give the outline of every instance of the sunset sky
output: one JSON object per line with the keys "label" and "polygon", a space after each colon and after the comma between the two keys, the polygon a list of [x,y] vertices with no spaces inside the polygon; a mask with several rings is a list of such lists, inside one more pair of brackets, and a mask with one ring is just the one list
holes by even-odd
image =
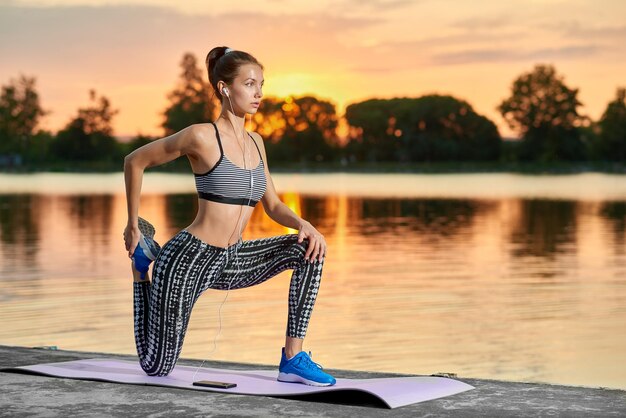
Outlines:
{"label": "sunset sky", "polygon": [[340,115],[348,104],[369,98],[416,97],[430,93],[449,94],[469,102],[477,112],[494,120],[503,136],[514,136],[494,108],[509,94],[513,80],[539,63],[553,64],[570,88],[578,88],[583,113],[597,120],[620,85],[626,87],[626,2],[622,0],[513,0],[508,2],[447,0],[381,0],[305,1],[271,0],[236,2],[186,1],[179,4],[163,0],[12,0],[0,1],[0,82],[4,85],[20,74],[35,76],[44,108],[51,111],[42,126],[56,132],[76,114],[77,108],[88,104],[88,91],[92,88],[110,99],[114,108],[121,110],[114,120],[115,134],[122,136],[142,134],[162,135],[161,114],[167,103],[166,94],[174,88],[180,72],[179,65],[184,52],[192,52],[202,64],[207,53],[214,46],[223,45],[253,53],[265,66],[265,95],[311,94],[335,102]]}

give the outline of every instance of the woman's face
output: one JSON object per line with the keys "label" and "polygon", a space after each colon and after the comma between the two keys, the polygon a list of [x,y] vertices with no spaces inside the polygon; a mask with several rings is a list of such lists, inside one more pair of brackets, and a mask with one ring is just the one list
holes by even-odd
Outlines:
{"label": "woman's face", "polygon": [[240,67],[240,70],[233,82],[228,88],[231,102],[224,95],[225,105],[230,108],[231,103],[236,113],[240,113],[236,110],[253,114],[257,112],[259,106],[263,95],[262,90],[264,81],[262,68],[255,64],[245,64]]}

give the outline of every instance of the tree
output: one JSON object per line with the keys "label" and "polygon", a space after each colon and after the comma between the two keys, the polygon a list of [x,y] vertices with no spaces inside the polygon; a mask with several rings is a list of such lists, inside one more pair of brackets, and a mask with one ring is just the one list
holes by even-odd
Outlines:
{"label": "tree", "polygon": [[373,99],[351,104],[346,108],[345,117],[350,127],[350,139],[346,146],[346,152],[359,161],[392,161],[397,159],[399,144],[394,132],[387,132],[393,113],[389,105],[390,101],[382,99]]}
{"label": "tree", "polygon": [[500,154],[501,139],[494,123],[483,116],[477,114],[468,102],[445,95],[427,95],[419,98],[374,99],[348,106],[346,110],[346,118],[351,127],[351,138],[346,148],[347,152],[360,160],[373,161],[442,161],[493,160],[498,159]]}
{"label": "tree", "polygon": [[587,119],[579,114],[577,108],[582,104],[577,100],[578,89],[571,89],[566,86],[562,76],[557,76],[554,66],[539,64],[531,72],[522,74],[513,83],[511,97],[501,102],[497,108],[511,129],[519,132],[523,139],[520,158],[548,161],[561,160],[576,160],[584,158],[585,150],[578,129]]}
{"label": "tree", "polygon": [[400,139],[402,152],[399,156],[399,161],[491,161],[496,160],[500,157],[501,139],[495,124],[485,117],[475,112],[471,105],[467,102],[448,95],[428,95],[409,101],[401,101],[396,104],[394,111],[396,118],[392,133]]}
{"label": "tree", "polygon": [[626,88],[618,88],[615,99],[609,103],[599,122],[600,134],[596,145],[598,156],[606,160],[626,162]]}
{"label": "tree", "polygon": [[68,123],[64,129],[58,132],[57,137],[53,144],[53,150],[59,158],[71,160],[113,160],[121,157],[119,148],[113,134],[112,119],[119,111],[111,108],[110,100],[103,96],[98,98],[94,89],[89,92],[92,105],[78,109],[78,115]]}
{"label": "tree", "polygon": [[[161,126],[165,129],[165,135],[170,135],[196,123],[203,123],[213,120],[217,117],[217,110],[219,103],[209,83],[204,81],[203,74],[201,70],[197,67],[197,59],[192,53],[185,53],[181,62],[182,71],[179,82],[176,88],[168,94],[170,104],[163,114],[165,119]],[[212,95],[213,99],[209,99]]]}
{"label": "tree", "polygon": [[156,138],[152,136],[142,134],[138,134],[128,142],[128,146],[129,152],[131,152],[138,148],[147,144],[158,138]]}
{"label": "tree", "polygon": [[16,80],[12,79],[7,86],[2,86],[2,92],[0,95],[0,154],[7,153],[17,153],[22,154],[27,153],[27,143],[34,135],[37,127],[42,117],[49,113],[42,109],[38,94],[35,89],[36,78],[22,75]]}
{"label": "tree", "polygon": [[338,121],[335,108],[331,102],[311,96],[304,96],[298,97],[290,96],[283,99],[269,97],[264,99],[261,108],[252,118],[257,131],[266,141],[267,156],[273,160],[297,162],[330,161],[336,155],[336,130]]}

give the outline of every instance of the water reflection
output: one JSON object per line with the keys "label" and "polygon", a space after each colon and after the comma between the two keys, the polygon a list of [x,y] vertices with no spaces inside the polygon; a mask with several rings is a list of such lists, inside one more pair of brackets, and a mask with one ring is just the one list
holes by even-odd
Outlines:
{"label": "water reflection", "polygon": [[81,236],[87,237],[87,244],[91,246],[93,251],[97,252],[102,250],[101,246],[110,244],[109,239],[109,234],[113,226],[113,195],[81,195],[77,196],[67,196],[60,201],[61,206],[65,208],[67,218],[71,223],[71,227],[78,228]]}
{"label": "water reflection", "polygon": [[366,226],[363,234],[376,234],[382,232],[404,233],[412,231],[446,237],[452,236],[471,225],[474,217],[480,210],[487,210],[491,204],[479,201],[447,199],[351,199],[351,205],[354,209],[351,213],[357,216],[351,218]]}
{"label": "water reflection", "polygon": [[165,195],[165,215],[168,221],[169,227],[174,230],[180,230],[186,227],[192,223],[196,215],[198,204],[197,199],[197,195],[188,193],[189,194],[171,194]]}
{"label": "water reflection", "polygon": [[17,195],[0,195],[0,239],[2,243],[1,249],[3,257],[2,268],[2,277],[11,277],[15,271],[24,270],[32,270],[37,264],[38,243],[40,238],[40,217],[38,213],[41,208],[40,202],[41,198],[37,196],[16,194]]}
{"label": "water reflection", "polygon": [[[330,367],[427,374],[445,370],[468,376],[626,387],[626,338],[621,330],[626,317],[625,265],[626,201],[588,201],[506,197],[487,199],[349,197],[345,195],[309,196],[285,191],[280,199],[324,233],[329,246],[324,278],[307,341],[319,361]],[[0,312],[4,325],[0,331],[0,343],[20,345],[50,344],[69,349],[134,353],[129,265],[121,235],[126,219],[125,195],[114,194],[0,194],[0,250],[2,257],[0,284]],[[222,313],[224,330],[212,358],[273,364],[284,334],[288,273],[257,287],[231,293]],[[158,226],[157,239],[162,242],[192,222],[198,204],[194,193],[148,194],[142,197],[141,214]],[[224,295],[208,291],[196,305],[182,355],[205,358],[217,329],[217,308]],[[244,236],[248,239],[291,232],[270,219],[258,204]],[[239,350],[242,336],[255,342],[253,350]]]}
{"label": "water reflection", "polygon": [[600,215],[605,221],[605,222],[610,229],[611,234],[615,243],[615,249],[618,254],[623,254],[626,249],[624,245],[626,242],[626,202],[605,202],[600,209]]}
{"label": "water reflection", "polygon": [[571,245],[575,241],[576,231],[577,203],[572,201],[561,201],[532,199],[521,201],[522,206],[519,217],[515,221],[511,235],[511,241],[514,245],[512,255],[519,257],[533,256],[540,257],[553,258],[557,253],[571,251]]}
{"label": "water reflection", "polygon": [[37,206],[36,204],[37,197],[30,195],[0,195],[0,238],[4,244],[13,245],[18,243],[18,241],[37,241],[38,226],[37,224],[38,218],[34,212]]}

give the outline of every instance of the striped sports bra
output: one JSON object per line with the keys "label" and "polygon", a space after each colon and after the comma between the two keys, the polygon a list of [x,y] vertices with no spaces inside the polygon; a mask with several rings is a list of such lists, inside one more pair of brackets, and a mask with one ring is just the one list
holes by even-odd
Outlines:
{"label": "striped sports bra", "polygon": [[215,129],[221,156],[215,166],[205,173],[201,174],[194,173],[196,186],[198,192],[199,198],[222,203],[240,205],[246,205],[254,207],[262,197],[266,189],[266,180],[263,160],[259,149],[256,143],[250,134],[248,134],[257,148],[260,157],[260,161],[256,168],[250,170],[239,167],[227,158],[224,153],[218,129],[215,123],[211,122]]}

